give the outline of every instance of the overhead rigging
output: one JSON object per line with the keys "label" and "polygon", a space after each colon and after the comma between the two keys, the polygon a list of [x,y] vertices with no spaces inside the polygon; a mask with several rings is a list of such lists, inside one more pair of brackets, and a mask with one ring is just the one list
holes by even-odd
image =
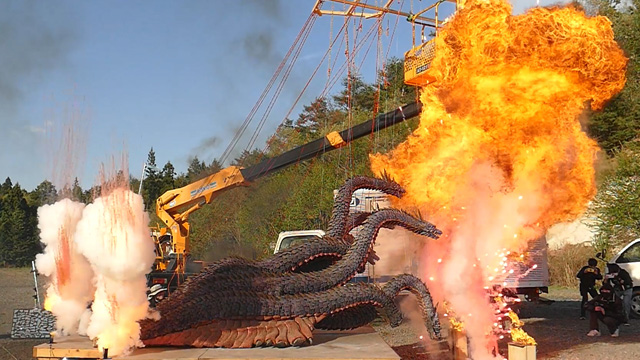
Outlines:
{"label": "overhead rigging", "polygon": [[[388,0],[380,6],[374,5],[358,0],[317,0],[311,12],[294,41],[255,104],[235,134],[233,138],[219,159],[220,163],[225,164],[230,158],[239,142],[263,105],[269,94],[273,91],[272,97],[268,102],[245,148],[249,152],[254,146],[296,62],[312,29],[317,17],[326,15],[378,20],[377,26],[371,26],[361,38],[354,34],[351,48],[348,37],[348,21],[344,22],[340,30],[336,33],[317,66],[282,120],[284,122],[290,115],[322,65],[328,59],[328,80],[319,97],[324,97],[342,77],[345,70],[349,72],[361,67],[367,54],[357,68],[353,62],[356,55],[380,28],[382,19],[388,14],[405,17],[411,23],[413,39],[413,47],[405,53],[405,83],[416,86],[424,86],[433,81],[427,71],[434,54],[434,40],[426,41],[425,28],[431,28],[436,31],[447,20],[441,20],[441,4],[446,3],[454,4],[456,10],[464,0],[436,0],[416,14],[392,8],[394,1]],[[332,66],[331,61],[331,52],[338,39],[341,39],[340,48],[345,41],[346,59],[336,72],[335,68],[336,55]],[[346,7],[342,10],[326,10],[322,9],[323,3],[339,3]],[[451,9],[445,9],[444,13],[451,13]],[[401,1],[400,8],[404,5],[404,0]],[[395,29],[390,38],[392,39],[395,33]],[[357,28],[362,29],[361,22]]]}
{"label": "overhead rigging", "polygon": [[[359,0],[317,0],[314,6],[313,12],[318,15],[345,16],[349,17],[356,16],[367,19],[372,18],[380,18],[386,14],[390,14],[406,17],[412,27],[412,48],[405,53],[405,84],[419,86],[425,86],[434,81],[433,77],[429,75],[428,70],[431,62],[435,56],[435,38],[430,41],[425,33],[426,28],[434,29],[436,33],[441,26],[446,23],[447,19],[441,20],[441,13],[440,6],[444,3],[451,3],[455,5],[454,12],[463,5],[464,0],[437,0],[416,13],[392,9],[393,0],[389,0],[382,6],[371,5]],[[344,4],[350,7],[345,11],[325,10],[321,9],[323,3],[330,1]],[[433,13],[433,17],[426,16],[427,13]]]}
{"label": "overhead rigging", "polygon": [[[351,141],[378,131],[418,115],[422,106],[418,103],[412,103],[381,115],[375,116],[370,120],[354,126],[350,122],[347,129],[340,132],[332,132],[321,138],[269,159],[264,159],[249,167],[231,166],[181,188],[167,191],[156,200],[156,213],[166,227],[158,231],[158,245],[164,244],[165,238],[170,248],[165,252],[159,245],[156,263],[156,274],[170,277],[170,284],[177,274],[185,274],[189,249],[189,216],[224,191],[247,183],[285,167],[306,159],[314,158],[327,151],[349,146]],[[425,45],[424,26],[430,26],[437,30],[440,22],[437,18],[439,5],[445,1],[441,0],[427,9],[436,9],[436,20],[424,16],[426,9],[416,14],[406,13],[389,8],[393,1],[387,1],[383,7],[372,6],[358,1],[332,0],[350,6],[342,12],[331,11],[330,15],[341,15],[347,17],[296,99],[285,116],[287,119],[316,74],[331,52],[331,49],[341,38],[345,45],[346,59],[336,72],[333,65],[328,72],[328,79],[320,97],[325,97],[346,70],[350,75],[354,68],[356,54],[366,48],[365,56],[372,45],[366,47],[368,41],[374,39],[373,34],[377,32],[380,43],[381,22],[385,14],[391,14],[407,16],[413,27],[413,46],[405,58],[405,82],[409,83],[407,79],[407,66],[408,56],[420,56],[419,48]],[[251,137],[247,150],[252,148],[301,52],[304,45],[318,16],[327,15],[320,7],[323,1],[317,1],[311,14],[305,22],[292,45],[262,93],[219,160],[222,165],[226,162],[276,83],[280,79],[270,100]],[[376,18],[379,26],[373,26],[359,37],[360,26],[355,27],[350,45],[348,30],[350,17],[360,17],[360,21],[367,18]],[[429,68],[414,68],[409,81],[424,79],[423,73]],[[422,26],[420,44],[416,42],[416,26]],[[366,13],[365,9],[378,11],[374,13]],[[446,0],[454,3],[458,6],[458,1]],[[347,97],[347,105],[352,100]]]}

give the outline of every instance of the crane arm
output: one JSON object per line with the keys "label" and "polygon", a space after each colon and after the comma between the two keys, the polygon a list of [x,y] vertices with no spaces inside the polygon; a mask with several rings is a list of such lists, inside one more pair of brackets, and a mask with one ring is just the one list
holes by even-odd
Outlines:
{"label": "crane arm", "polygon": [[241,170],[242,175],[247,181],[251,181],[298,162],[318,156],[326,152],[337,149],[357,139],[394,125],[407,119],[413,118],[419,114],[421,109],[421,104],[418,102],[414,102],[389,112],[381,114],[374,118],[347,129],[340,132],[332,132],[324,137],[311,142],[288,151],[278,156],[264,160],[257,164]]}
{"label": "crane arm", "polygon": [[333,132],[323,137],[288,151],[275,157],[266,159],[255,165],[245,168],[230,166],[181,188],[170,190],[161,195],[156,202],[156,214],[170,230],[173,237],[173,250],[179,257],[178,264],[183,267],[184,261],[184,255],[189,253],[189,245],[188,238],[190,229],[188,219],[189,215],[211,201],[225,191],[240,186],[246,186],[252,181],[298,162],[309,159],[339,148],[357,139],[414,117],[420,113],[421,103],[414,102],[378,116],[340,132]]}

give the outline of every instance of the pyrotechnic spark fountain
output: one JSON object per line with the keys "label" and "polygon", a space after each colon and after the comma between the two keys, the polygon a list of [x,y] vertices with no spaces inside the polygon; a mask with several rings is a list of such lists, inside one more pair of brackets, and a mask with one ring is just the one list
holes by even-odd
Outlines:
{"label": "pyrotechnic spark fountain", "polygon": [[148,220],[141,196],[129,191],[127,167],[123,165],[124,173],[110,177],[103,177],[101,188],[101,196],[85,208],[76,232],[76,238],[79,250],[90,262],[95,272],[96,290],[92,307],[93,311],[86,334],[97,341],[100,350],[108,348],[111,355],[119,355],[125,353],[135,346],[143,346],[139,339],[139,321],[148,315],[148,303],[146,297],[146,275],[155,259],[153,243],[149,235]]}
{"label": "pyrotechnic spark fountain", "polygon": [[[155,259],[153,243],[149,235],[148,220],[141,197],[129,190],[126,163],[123,159],[122,171],[108,178],[102,169],[101,192],[92,204],[86,206],[68,199],[62,200],[54,204],[41,207],[38,211],[42,242],[46,245],[44,253],[38,255],[36,261],[39,271],[50,278],[44,307],[50,309],[56,317],[57,328],[62,334],[80,332],[95,340],[100,350],[108,348],[111,355],[122,355],[135,346],[141,346],[138,321],[148,315],[148,303],[146,297],[146,275]],[[92,312],[86,309],[90,302]]]}
{"label": "pyrotechnic spark fountain", "polygon": [[473,316],[462,316],[474,360],[493,358],[490,348],[498,335],[486,336],[493,332],[495,308],[484,287],[501,280],[513,270],[504,264],[527,248],[527,242],[542,235],[550,225],[579,217],[595,193],[593,164],[598,147],[581,129],[579,118],[586,105],[596,110],[624,87],[626,59],[614,40],[610,22],[604,17],[587,17],[575,8],[535,8],[522,15],[512,16],[511,6],[503,0],[471,0],[445,25],[436,38],[436,56],[429,70],[437,81],[421,90],[422,113],[419,126],[409,138],[388,155],[371,156],[371,169],[380,175],[384,170],[405,187],[407,195],[393,205],[410,209],[417,208],[445,231],[442,237],[424,250],[424,279],[431,277],[437,280],[428,282],[434,295],[441,300],[446,299],[454,312]]}
{"label": "pyrotechnic spark fountain", "polygon": [[38,226],[40,230],[40,239],[45,246],[44,253],[36,255],[36,265],[39,272],[51,279],[46,288],[46,295],[44,307],[57,317],[56,326],[59,333],[66,334],[85,333],[86,327],[81,325],[81,320],[91,300],[93,291],[92,279],[93,273],[88,262],[77,250],[74,240],[74,235],[77,224],[81,218],[84,205],[68,199],[64,199],[52,205],[46,205],[38,209]]}

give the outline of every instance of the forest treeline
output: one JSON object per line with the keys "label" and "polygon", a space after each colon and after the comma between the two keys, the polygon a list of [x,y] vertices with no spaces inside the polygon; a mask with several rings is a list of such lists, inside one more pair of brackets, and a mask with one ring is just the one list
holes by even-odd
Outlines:
{"label": "forest treeline", "polygon": [[[210,261],[233,254],[256,258],[270,254],[279,232],[287,230],[325,229],[330,217],[333,193],[346,179],[354,175],[372,175],[369,168],[368,154],[377,152],[384,153],[392,149],[409,135],[417,125],[417,119],[413,119],[356,141],[347,146],[314,159],[302,162],[260,179],[248,186],[229,190],[190,216],[192,253],[195,258]],[[590,0],[583,4],[589,12],[607,15],[612,22],[617,40],[628,56],[627,83],[623,91],[608,103],[603,112],[588,114],[587,132],[603,149],[600,171],[598,175],[598,194],[589,210],[590,224],[596,232],[596,245],[600,248],[613,247],[640,236],[640,142],[638,136],[640,129],[640,0],[633,0],[622,5],[615,0]],[[403,83],[402,60],[390,59],[373,83],[367,83],[358,74],[343,80],[342,88],[337,94],[324,98],[318,98],[307,104],[296,118],[285,120],[268,140],[266,150],[255,149],[243,152],[232,161],[231,165],[249,166],[267,157],[271,157],[337,130],[342,130],[402,105],[416,100],[416,89]],[[65,197],[86,203],[91,203],[96,189],[82,189],[77,181],[62,190],[46,180],[29,192],[7,178],[0,187],[0,266],[23,266],[28,264],[41,249],[37,224],[37,208]],[[224,166],[217,159],[208,163],[195,157],[190,161],[187,172],[178,174],[170,161],[160,165],[152,148],[148,153],[146,174],[142,186],[142,195],[150,213],[152,227],[160,220],[154,214],[155,199],[168,190],[181,187],[220,170]],[[131,190],[138,192],[140,179],[130,177]]]}

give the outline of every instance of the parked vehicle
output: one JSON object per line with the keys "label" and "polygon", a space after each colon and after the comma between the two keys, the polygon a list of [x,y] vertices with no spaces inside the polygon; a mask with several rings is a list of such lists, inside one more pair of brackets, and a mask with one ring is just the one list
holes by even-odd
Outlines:
{"label": "parked vehicle", "polygon": [[[625,246],[607,262],[618,264],[619,267],[627,271],[630,275],[634,285],[631,304],[631,316],[635,318],[640,318],[640,238],[635,240],[634,240]],[[606,258],[606,253],[599,253],[595,256],[603,260]]]}

